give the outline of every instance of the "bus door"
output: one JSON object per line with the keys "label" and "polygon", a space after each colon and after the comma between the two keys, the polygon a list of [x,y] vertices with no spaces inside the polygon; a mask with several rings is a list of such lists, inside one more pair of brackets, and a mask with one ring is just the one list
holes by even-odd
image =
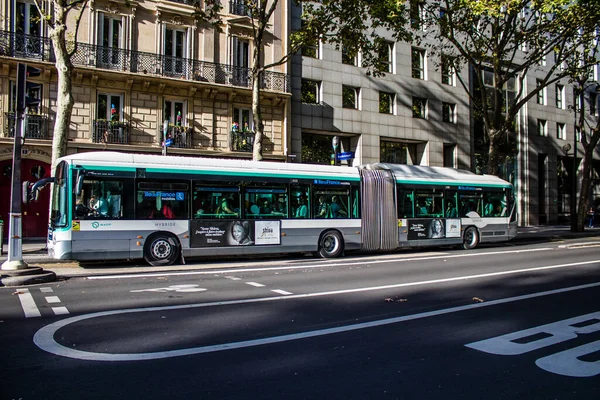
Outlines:
{"label": "bus door", "polygon": [[398,248],[398,220],[396,202],[396,186],[395,179],[391,171],[383,170],[375,170],[361,169],[361,213],[362,235],[362,249],[367,251],[380,250],[392,250]]}

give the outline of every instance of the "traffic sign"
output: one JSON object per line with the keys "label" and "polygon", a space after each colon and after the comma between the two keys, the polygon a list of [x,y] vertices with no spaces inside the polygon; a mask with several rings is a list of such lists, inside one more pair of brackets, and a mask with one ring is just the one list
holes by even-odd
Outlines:
{"label": "traffic sign", "polygon": [[342,152],[337,154],[337,159],[340,160],[347,160],[352,159],[355,157],[355,153],[353,152]]}
{"label": "traffic sign", "polygon": [[165,147],[169,147],[173,144],[173,140],[174,139],[171,138],[167,139],[164,143]]}

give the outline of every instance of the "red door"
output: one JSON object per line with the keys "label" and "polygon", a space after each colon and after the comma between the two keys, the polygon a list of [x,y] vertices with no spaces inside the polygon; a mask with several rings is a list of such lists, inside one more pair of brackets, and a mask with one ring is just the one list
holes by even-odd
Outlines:
{"label": "red door", "polygon": [[[47,186],[45,189],[40,192],[38,201],[27,204],[22,204],[22,229],[23,237],[31,237],[46,238],[47,232],[50,194]],[[0,219],[4,221],[4,235],[5,241],[8,236],[11,189],[12,169],[12,160],[0,161]],[[21,181],[26,181],[35,182],[40,179],[50,176],[50,165],[41,161],[29,159],[22,159],[21,170],[22,168]]]}

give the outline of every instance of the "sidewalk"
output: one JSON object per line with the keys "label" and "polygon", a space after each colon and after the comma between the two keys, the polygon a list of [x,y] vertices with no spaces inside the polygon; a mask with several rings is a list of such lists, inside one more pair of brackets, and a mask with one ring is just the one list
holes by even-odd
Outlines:
{"label": "sidewalk", "polygon": [[[23,260],[31,266],[41,266],[45,269],[53,271],[58,275],[63,277],[80,276],[87,276],[97,274],[111,274],[129,272],[152,272],[186,270],[203,268],[211,268],[206,264],[185,265],[161,268],[157,267],[138,267],[128,266],[115,268],[110,266],[103,267],[103,265],[80,267],[78,262],[54,260],[48,256],[45,241],[39,240],[29,240],[25,239],[22,246]],[[555,225],[553,226],[533,226],[519,227],[517,237],[510,242],[524,243],[528,242],[535,243],[577,238],[600,238],[600,227],[586,228],[584,232],[571,233],[568,225]],[[3,252],[0,256],[0,264],[7,260],[8,245],[4,243]],[[220,267],[212,263],[213,267]]]}

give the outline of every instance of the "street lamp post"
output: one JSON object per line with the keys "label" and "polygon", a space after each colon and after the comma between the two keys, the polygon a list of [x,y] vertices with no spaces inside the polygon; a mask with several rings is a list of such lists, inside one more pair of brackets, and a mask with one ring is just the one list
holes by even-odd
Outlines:
{"label": "street lamp post", "polygon": [[572,173],[571,216],[571,231],[575,233],[578,229],[577,190],[578,182],[577,175],[578,165],[577,161],[578,149],[578,130],[580,135],[583,135],[583,127],[578,125],[578,106],[580,116],[583,116],[584,110],[584,92],[582,87],[573,86],[573,100],[574,118],[573,157],[574,156]]}
{"label": "street lamp post", "polygon": [[163,146],[162,151],[162,155],[165,156],[167,155],[167,141],[168,125],[169,121],[168,120],[164,120],[163,125],[163,139],[162,144]]}

